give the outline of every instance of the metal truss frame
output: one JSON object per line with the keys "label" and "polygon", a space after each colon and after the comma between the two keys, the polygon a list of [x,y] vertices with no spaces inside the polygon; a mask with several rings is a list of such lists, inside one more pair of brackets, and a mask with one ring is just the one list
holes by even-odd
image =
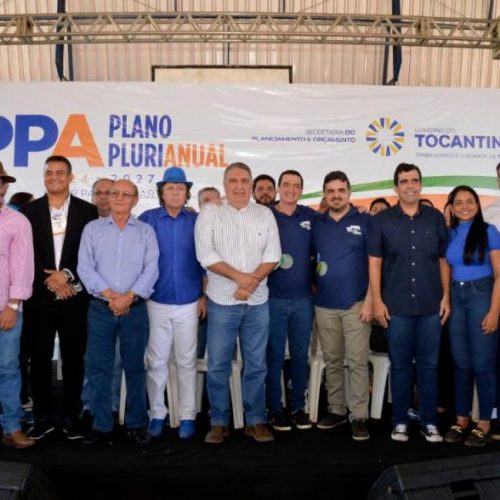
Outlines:
{"label": "metal truss frame", "polygon": [[500,57],[500,20],[410,16],[326,14],[230,13],[213,13],[191,12],[161,13],[136,12],[130,13],[17,14],[0,16],[0,45],[46,44],[145,43],[285,43],[380,45],[469,48],[482,49],[493,49],[496,58]]}

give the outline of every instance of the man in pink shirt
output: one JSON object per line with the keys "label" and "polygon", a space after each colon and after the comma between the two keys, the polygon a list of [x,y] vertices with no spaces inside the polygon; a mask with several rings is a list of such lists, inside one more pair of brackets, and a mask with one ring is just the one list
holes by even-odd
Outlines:
{"label": "man in pink shirt", "polygon": [[[21,375],[19,365],[19,351],[22,322],[22,301],[28,299],[32,293],[32,286],[34,275],[34,261],[32,232],[30,224],[26,217],[9,208],[0,195],[0,352],[0,404],[3,411],[0,417],[0,423],[3,430],[3,436],[2,440],[4,444],[20,449],[32,446],[36,443],[22,432],[20,421],[23,414],[20,397],[21,383]],[[3,172],[0,176],[0,193],[6,184],[16,182],[14,178]]]}

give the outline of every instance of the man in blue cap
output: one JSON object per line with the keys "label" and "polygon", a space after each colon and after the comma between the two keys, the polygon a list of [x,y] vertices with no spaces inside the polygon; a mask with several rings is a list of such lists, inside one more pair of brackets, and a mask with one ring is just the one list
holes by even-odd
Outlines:
{"label": "man in blue cap", "polygon": [[196,213],[187,210],[185,206],[190,196],[190,189],[193,183],[187,181],[184,171],[178,167],[171,167],[164,171],[163,181],[157,183],[160,207],[146,211],[138,218],[154,227],[160,248],[159,267],[159,278],[154,287],[154,292],[147,303],[150,326],[150,333],[147,351],[147,386],[150,406],[149,415],[150,419],[149,432],[155,438],[162,434],[167,413],[164,394],[168,376],[168,360],[173,346],[179,378],[179,412],[180,420],[179,437],[183,439],[190,438],[195,432],[196,404],[196,353],[198,322],[199,317],[204,318],[206,311],[206,300],[203,293],[203,281],[204,273],[196,258],[194,236]]}

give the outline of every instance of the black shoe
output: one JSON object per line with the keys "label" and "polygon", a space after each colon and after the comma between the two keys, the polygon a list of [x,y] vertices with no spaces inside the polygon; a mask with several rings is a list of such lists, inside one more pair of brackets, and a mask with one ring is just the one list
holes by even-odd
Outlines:
{"label": "black shoe", "polygon": [[284,413],[283,411],[279,411],[272,414],[269,420],[269,424],[271,425],[274,430],[283,432],[284,431],[291,431],[292,427],[290,421]]}
{"label": "black shoe", "polygon": [[353,418],[351,422],[351,426],[352,434],[353,439],[357,441],[364,441],[369,439],[370,435],[368,430],[367,423],[366,419],[360,418],[359,419]]}
{"label": "black shoe", "polygon": [[86,445],[94,445],[101,444],[112,445],[112,433],[108,432],[104,432],[96,430],[92,430],[84,437],[83,442]]}
{"label": "black shoe", "polygon": [[304,430],[311,429],[312,425],[307,414],[305,413],[303,409],[299,409],[291,413],[291,420],[298,430]]}
{"label": "black shoe", "polygon": [[327,430],[332,429],[339,425],[345,424],[347,421],[347,415],[341,415],[331,412],[326,415],[317,425],[317,429]]}
{"label": "black shoe", "polygon": [[476,427],[471,431],[464,441],[464,445],[468,447],[472,447],[476,448],[483,447],[489,442],[490,436],[489,432],[486,432],[481,429]]}
{"label": "black shoe", "polygon": [[465,438],[465,436],[466,428],[459,425],[460,424],[456,424],[452,426],[451,426],[450,430],[446,433],[444,437],[444,441],[447,443],[461,443]]}
{"label": "black shoe", "polygon": [[85,409],[81,414],[79,424],[81,429],[85,434],[85,435],[91,432],[92,428],[93,418],[91,413],[89,409]]}
{"label": "black shoe", "polygon": [[36,422],[33,427],[28,430],[26,435],[32,439],[39,440],[43,438],[54,431],[54,426],[49,421],[43,420],[42,421]]}
{"label": "black shoe", "polygon": [[86,434],[79,423],[66,422],[63,427],[62,430],[68,440],[74,440],[83,439]]}
{"label": "black shoe", "polygon": [[129,429],[127,434],[131,438],[138,444],[141,445],[149,444],[150,443],[152,439],[148,432],[143,428],[137,428],[135,429]]}

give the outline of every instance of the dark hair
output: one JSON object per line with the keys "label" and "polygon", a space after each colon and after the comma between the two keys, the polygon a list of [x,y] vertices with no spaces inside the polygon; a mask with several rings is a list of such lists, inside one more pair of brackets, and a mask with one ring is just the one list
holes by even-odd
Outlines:
{"label": "dark hair", "polygon": [[104,177],[102,178],[98,178],[92,185],[91,189],[92,193],[93,193],[96,186],[99,182],[104,181],[113,183],[115,182],[113,179]]}
{"label": "dark hair", "polygon": [[420,198],[419,200],[419,204],[428,204],[432,207],[434,207],[434,205],[432,201],[430,199],[426,198]]}
{"label": "dark hair", "polygon": [[281,186],[281,184],[283,176],[287,175],[291,175],[296,176],[300,178],[301,188],[303,188],[304,183],[302,175],[298,171],[294,170],[284,170],[280,175],[278,181],[278,186]]}
{"label": "dark hair", "polygon": [[381,197],[374,199],[371,203],[369,208],[370,212],[375,204],[381,203],[383,204],[388,208],[392,207],[391,206],[389,202],[384,198],[382,197]]}
{"label": "dark hair", "polygon": [[[479,261],[482,265],[484,261],[485,252],[488,244],[487,225],[483,218],[479,197],[474,189],[465,185],[461,185],[454,188],[450,193],[448,197],[448,202],[453,205],[455,198],[459,192],[463,191],[472,195],[477,203],[478,209],[476,214],[473,220],[469,231],[466,240],[463,253],[463,258],[464,264],[469,265],[472,261],[475,253],[477,252],[479,256]],[[451,223],[451,229],[455,229],[459,223],[458,219],[452,212]]]}
{"label": "dark hair", "polygon": [[[168,182],[167,182],[160,184],[157,188],[157,193],[159,200],[160,206],[164,207],[163,193],[163,189],[166,184],[168,184]],[[184,183],[180,183],[186,185],[186,204],[189,200],[191,196],[190,190],[190,186]]]}
{"label": "dark hair", "polygon": [[261,174],[254,179],[253,183],[252,192],[254,192],[257,184],[260,181],[265,180],[269,181],[273,185],[273,189],[276,189],[276,183],[274,179],[274,178],[269,175],[265,174]]}
{"label": "dark hair", "polygon": [[24,192],[18,192],[13,194],[10,198],[9,203],[19,208],[20,208],[30,202],[34,199],[34,195],[32,193]]}
{"label": "dark hair", "polygon": [[330,182],[335,180],[339,180],[346,183],[348,188],[351,189],[350,181],[345,173],[341,171],[332,171],[325,176],[323,184],[323,191],[325,190],[325,186]]}
{"label": "dark hair", "polygon": [[497,175],[500,175],[500,162],[499,162],[496,168]]}
{"label": "dark hair", "polygon": [[397,186],[399,181],[399,174],[405,172],[418,171],[419,181],[422,182],[422,175],[421,171],[419,167],[413,164],[404,163],[400,163],[396,168],[394,174],[394,185]]}
{"label": "dark hair", "polygon": [[52,155],[47,158],[45,162],[45,165],[52,162],[61,162],[66,164],[68,170],[68,174],[72,174],[72,166],[69,160],[65,157],[61,155]]}

